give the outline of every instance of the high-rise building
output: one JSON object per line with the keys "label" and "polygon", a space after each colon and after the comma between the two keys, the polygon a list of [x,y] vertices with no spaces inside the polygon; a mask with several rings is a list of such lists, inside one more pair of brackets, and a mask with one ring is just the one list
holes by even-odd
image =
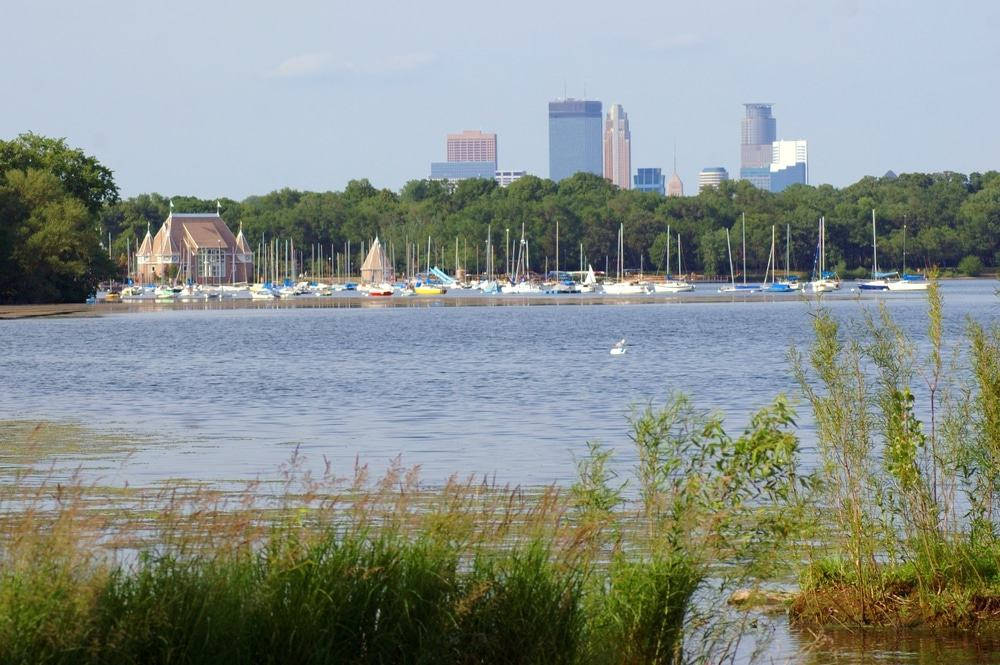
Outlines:
{"label": "high-rise building", "polygon": [[671,176],[667,183],[667,196],[673,197],[682,196],[684,195],[683,188],[683,184],[676,171]]}
{"label": "high-rise building", "polygon": [[776,120],[772,115],[772,105],[765,103],[745,103],[745,116],[741,122],[741,149],[740,178],[749,181],[759,189],[770,190],[770,166],[772,159],[772,145],[776,138]]}
{"label": "high-rise building", "polygon": [[580,172],[586,172],[598,175],[603,175],[602,142],[602,106],[601,101],[568,99],[549,101],[548,108],[549,130],[549,176],[552,180],[559,181]]}
{"label": "high-rise building", "polygon": [[793,184],[808,184],[808,152],[806,140],[779,140],[772,143],[772,162],[770,166],[770,191],[779,192]]}
{"label": "high-rise building", "polygon": [[497,162],[497,138],[495,133],[486,133],[476,130],[466,130],[462,132],[447,135],[447,162]]}
{"label": "high-rise building", "polygon": [[630,134],[628,117],[620,104],[613,104],[607,114],[604,125],[603,142],[603,176],[622,189],[628,189],[630,185],[631,165]]}
{"label": "high-rise building", "polygon": [[637,173],[633,178],[634,189],[645,192],[653,192],[663,196],[665,195],[665,179],[660,168],[638,168]]}
{"label": "high-rise building", "polygon": [[717,187],[720,183],[729,179],[729,175],[727,171],[724,167],[705,167],[700,171],[698,181],[698,191],[700,192],[707,187]]}
{"label": "high-rise building", "polygon": [[447,135],[446,144],[447,162],[432,162],[430,180],[459,180],[471,178],[493,179],[497,168],[497,141],[495,133],[486,133],[479,131],[467,130],[460,133]]}

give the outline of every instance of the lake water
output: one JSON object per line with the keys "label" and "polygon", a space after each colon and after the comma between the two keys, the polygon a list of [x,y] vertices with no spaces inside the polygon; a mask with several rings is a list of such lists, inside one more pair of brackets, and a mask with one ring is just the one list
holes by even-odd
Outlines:
{"label": "lake water", "polygon": [[[170,477],[218,481],[273,477],[296,447],[317,466],[325,456],[342,473],[349,473],[356,456],[379,470],[399,454],[404,464],[421,464],[423,478],[433,483],[453,474],[495,474],[497,481],[528,485],[571,481],[574,455],[583,453],[587,440],[599,440],[615,449],[622,470],[634,464],[626,419],[632,407],[661,403],[673,390],[688,393],[699,407],[721,410],[734,430],[779,392],[796,393],[787,356],[790,347],[807,348],[811,333],[811,305],[798,298],[745,302],[740,297],[710,303],[677,298],[662,303],[577,306],[559,296],[542,300],[551,306],[432,306],[373,308],[334,307],[158,308],[92,318],[30,319],[0,322],[0,419],[57,420],[150,436],[153,443],[101,470],[103,482],[150,483]],[[956,340],[969,316],[988,320],[1000,314],[995,281],[947,281],[943,286],[947,335]],[[845,294],[824,301],[837,317],[859,319],[864,306],[883,300],[902,327],[918,338],[925,336],[926,304],[918,293],[853,298]],[[784,630],[773,654],[779,662],[795,652],[800,638]],[[812,458],[810,414],[802,407],[799,420],[807,464]],[[624,336],[631,347],[624,356],[610,356],[610,345]],[[867,649],[847,649],[847,662],[869,662],[859,658]],[[979,662],[974,649],[957,649],[969,657],[949,662]],[[900,657],[870,662],[927,662]]]}

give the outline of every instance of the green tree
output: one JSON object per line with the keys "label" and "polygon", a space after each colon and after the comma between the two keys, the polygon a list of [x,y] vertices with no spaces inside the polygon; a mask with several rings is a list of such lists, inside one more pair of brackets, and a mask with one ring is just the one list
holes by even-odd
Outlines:
{"label": "green tree", "polygon": [[0,173],[14,169],[23,171],[33,169],[48,171],[58,179],[67,194],[78,199],[90,213],[96,214],[106,205],[115,203],[118,199],[118,191],[114,181],[112,171],[102,165],[94,158],[84,154],[81,150],[68,147],[64,139],[49,138],[28,132],[10,141],[0,141]]}
{"label": "green tree", "polygon": [[16,303],[82,301],[99,280],[108,278],[114,273],[114,268],[95,231],[95,217],[81,200],[65,192],[57,175],[49,171],[30,168],[24,171],[15,169],[6,171],[0,190],[0,202],[7,225],[6,233],[10,239],[9,254],[0,257],[0,263],[8,269],[0,275],[0,301]]}

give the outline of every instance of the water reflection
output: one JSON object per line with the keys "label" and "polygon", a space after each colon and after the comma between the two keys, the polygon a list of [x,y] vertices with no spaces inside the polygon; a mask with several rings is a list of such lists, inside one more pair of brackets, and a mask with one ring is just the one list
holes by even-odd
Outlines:
{"label": "water reflection", "polygon": [[790,647],[798,650],[798,654],[788,661],[809,665],[877,665],[911,663],[921,665],[964,665],[995,664],[1000,662],[1000,635],[979,635],[957,632],[902,633],[875,631],[831,631],[817,637],[799,628],[792,628],[789,633]]}

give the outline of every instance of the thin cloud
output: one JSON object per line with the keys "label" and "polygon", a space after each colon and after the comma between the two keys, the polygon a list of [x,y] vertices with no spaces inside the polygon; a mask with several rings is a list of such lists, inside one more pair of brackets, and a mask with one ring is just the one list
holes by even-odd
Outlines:
{"label": "thin cloud", "polygon": [[434,54],[424,52],[415,52],[388,56],[361,64],[348,60],[337,60],[330,52],[319,52],[293,56],[285,60],[267,73],[272,78],[315,78],[338,74],[371,75],[378,75],[415,70],[432,64],[435,60]]}
{"label": "thin cloud", "polygon": [[271,76],[279,78],[301,78],[313,76],[320,74],[327,70],[333,61],[330,53],[312,53],[298,55],[285,60],[270,72]]}

